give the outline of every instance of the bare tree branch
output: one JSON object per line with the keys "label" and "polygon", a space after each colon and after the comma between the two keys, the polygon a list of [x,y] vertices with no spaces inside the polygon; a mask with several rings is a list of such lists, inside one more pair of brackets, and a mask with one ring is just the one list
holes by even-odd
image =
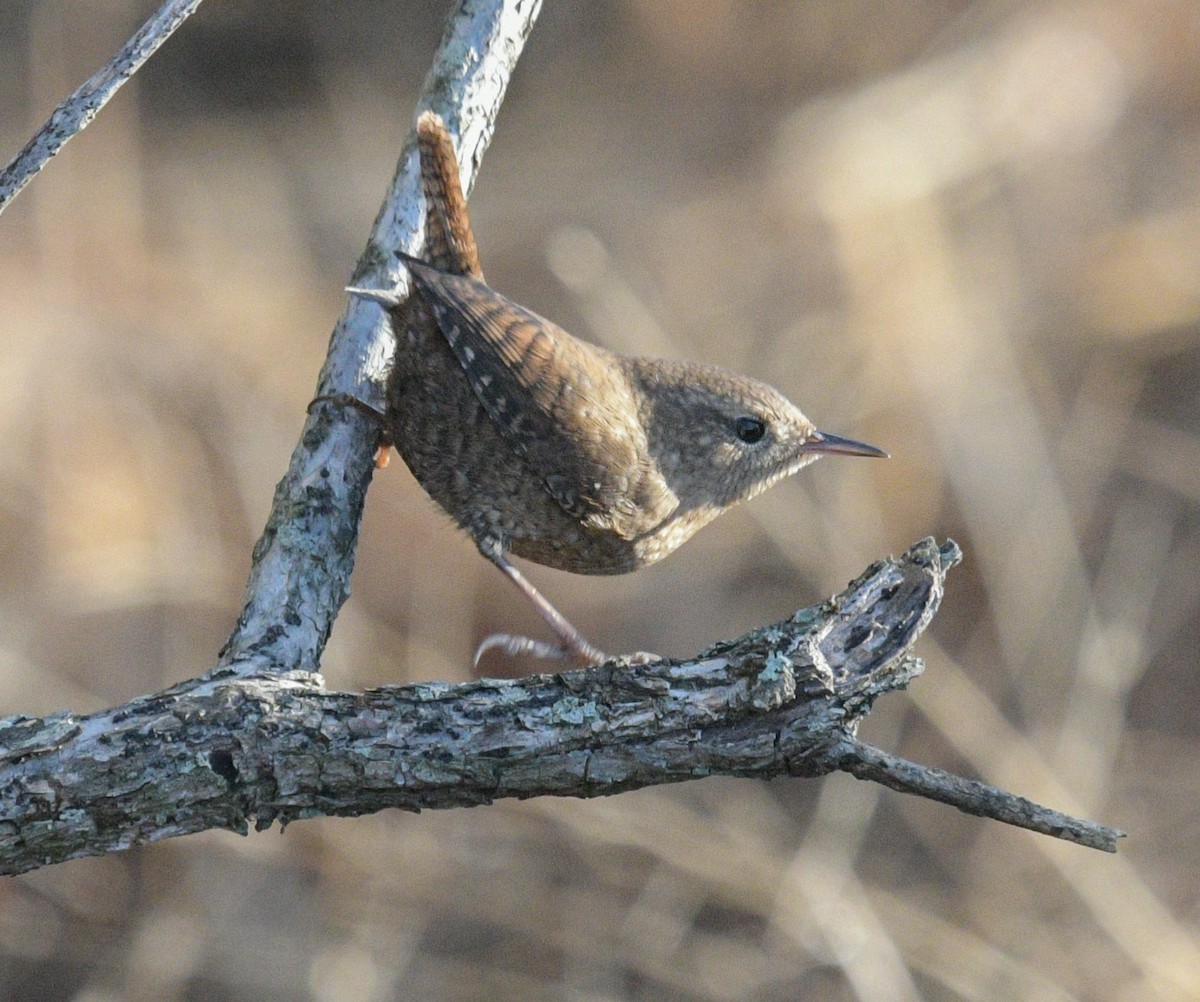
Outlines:
{"label": "bare tree branch", "polygon": [[[356,409],[320,407],[310,415],[287,472],[277,489],[267,525],[255,548],[243,612],[222,653],[221,664],[251,675],[315,669],[336,615],[347,596],[361,512],[373,469],[373,450],[380,429]],[[412,120],[427,108],[440,114],[456,139],[465,193],[469,192],[493,128],[509,80],[540,7],[540,0],[463,0],[451,16]],[[351,297],[334,331],[316,394],[348,393],[366,402],[381,402],[386,361],[393,345],[386,317],[380,306]],[[414,136],[410,132],[394,178],[351,283],[368,288],[395,288],[401,281],[396,249],[418,252],[425,222]]]}
{"label": "bare tree branch", "polygon": [[64,146],[73,137],[84,129],[115,94],[199,6],[202,0],[167,0],[112,59],[69,97],[59,104],[47,121],[0,174],[0,213]]}
{"label": "bare tree branch", "polygon": [[551,795],[590,797],[717,774],[757,777],[816,776],[840,769],[979,814],[1112,852],[1119,832],[1060,814],[986,786],[894,758],[855,741],[856,728],[880,694],[906,686],[923,668],[910,649],[939,606],[945,572],[961,558],[957,546],[926,539],[900,558],[876,563],[834,599],[683,662],[620,665],[520,679],[391,687],[360,693],[326,692],[318,676],[248,678],[223,670],[99,714],[0,721],[0,872],[16,873],[45,864],[212,828],[240,830],[321,815],[359,815],[392,806],[410,810],[486,804],[500,798]]}

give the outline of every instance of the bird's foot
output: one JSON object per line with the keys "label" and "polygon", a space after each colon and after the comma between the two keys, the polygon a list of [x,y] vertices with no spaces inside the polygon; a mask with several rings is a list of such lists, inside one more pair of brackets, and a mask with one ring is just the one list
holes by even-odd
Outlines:
{"label": "bird's foot", "polygon": [[512,656],[528,655],[543,659],[572,661],[580,667],[587,667],[617,660],[627,660],[632,664],[642,664],[663,659],[655,654],[644,652],[618,657],[610,656],[592,645],[575,626],[566,619],[507,558],[498,540],[485,537],[477,542],[480,552],[510,578],[534,606],[562,643],[556,645],[521,636],[499,633],[487,637],[477,649],[474,662],[477,667],[483,653],[495,647]]}
{"label": "bird's foot", "polygon": [[497,633],[489,636],[482,641],[476,651],[473,662],[476,668],[485,653],[490,650],[499,650],[511,657],[527,656],[547,660],[572,661],[581,667],[589,667],[621,659],[631,664],[643,664],[663,660],[662,656],[649,652],[635,652],[630,654],[614,656],[605,653],[579,637],[577,646],[558,645],[524,636],[502,633]]}
{"label": "bird's foot", "polygon": [[474,656],[474,666],[477,668],[484,654],[491,650],[499,650],[511,657],[529,656],[547,660],[568,660],[572,658],[572,652],[565,647],[523,636],[501,633],[496,633],[485,638],[478,647]]}

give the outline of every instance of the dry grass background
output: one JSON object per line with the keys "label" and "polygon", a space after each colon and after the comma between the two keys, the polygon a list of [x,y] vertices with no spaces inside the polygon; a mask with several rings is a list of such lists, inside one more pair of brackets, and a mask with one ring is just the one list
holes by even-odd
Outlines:
{"label": "dry grass background", "polygon": [[[827,460],[714,525],[667,562],[632,577],[592,580],[533,569],[534,578],[602,646],[683,654],[825,597],[875,558],[931,533],[958,539],[968,555],[922,648],[929,668],[910,693],[884,702],[867,723],[868,740],[1129,830],[1114,859],[835,777],[821,783],[711,780],[589,803],[543,801],[443,813],[310,822],[244,839],[219,832],[0,882],[0,995],[15,999],[863,999],[1179,1000],[1200,998],[1199,624],[1200,557],[1200,7],[1189,0],[884,4],[853,0],[766,3],[548,0],[507,100],[472,206],[491,283],[579,334],[620,348],[714,361],[771,380],[827,428],[890,448],[889,464]],[[0,219],[0,713],[98,709],[206,669],[235,619],[254,540],[298,432],[347,277],[380,199],[443,21],[446,3],[261,3],[210,3]],[[495,628],[539,629],[517,596],[394,464],[372,487],[355,579],[324,664],[333,687],[466,677],[474,643]],[[0,147],[14,153],[52,108],[125,40],[153,4],[49,0],[0,5]]]}

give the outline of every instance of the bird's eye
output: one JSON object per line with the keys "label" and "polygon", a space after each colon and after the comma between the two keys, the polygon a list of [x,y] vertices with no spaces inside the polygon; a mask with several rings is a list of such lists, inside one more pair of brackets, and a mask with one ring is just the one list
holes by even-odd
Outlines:
{"label": "bird's eye", "polygon": [[749,444],[758,443],[766,433],[766,423],[758,418],[750,416],[742,416],[735,419],[735,432],[740,441]]}

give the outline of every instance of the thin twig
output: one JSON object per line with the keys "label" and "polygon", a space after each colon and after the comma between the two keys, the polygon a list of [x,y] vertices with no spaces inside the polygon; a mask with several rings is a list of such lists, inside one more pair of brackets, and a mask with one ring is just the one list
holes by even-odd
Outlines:
{"label": "thin twig", "polygon": [[1119,839],[1125,836],[1124,832],[1058,812],[989,785],[908,761],[861,742],[853,742],[840,768],[860,779],[871,780],[898,791],[917,795],[949,804],[966,813],[989,818],[1106,852],[1115,853]]}
{"label": "thin twig", "polygon": [[199,6],[202,0],[167,0],[116,55],[69,97],[59,104],[47,121],[0,174],[0,214],[26,185],[62,148],[71,138],[83,130],[114,95]]}

